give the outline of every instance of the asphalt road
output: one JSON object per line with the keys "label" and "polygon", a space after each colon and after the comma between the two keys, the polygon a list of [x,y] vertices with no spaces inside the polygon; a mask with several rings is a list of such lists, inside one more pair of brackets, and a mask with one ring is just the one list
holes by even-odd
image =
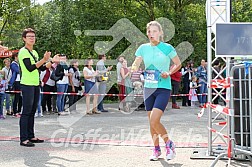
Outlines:
{"label": "asphalt road", "polygon": [[[32,148],[28,148],[19,146],[19,127],[18,125],[19,119],[8,117],[4,120],[0,120],[0,160],[0,167],[26,166],[37,167],[52,166],[72,167],[76,166],[113,167],[123,166],[128,167],[155,167],[163,166],[176,167],[209,166],[214,161],[211,159],[198,160],[189,159],[195,150],[206,151],[207,145],[207,115],[204,115],[201,119],[197,119],[197,114],[200,108],[182,107],[178,110],[172,109],[170,105],[162,118],[162,122],[166,128],[171,139],[176,143],[177,149],[176,148],[177,155],[175,159],[168,162],[163,158],[156,162],[149,161],[149,157],[151,153],[152,144],[150,136],[147,115],[146,111],[135,111],[130,114],[123,113],[117,110],[119,104],[105,104],[106,108],[111,112],[94,115],[85,115],[85,106],[80,102],[77,107],[78,111],[66,116],[49,115],[45,115],[41,118],[36,118],[35,125],[36,137],[47,140],[45,143],[39,144]],[[232,166],[252,166],[250,162],[231,161]],[[224,167],[228,161],[221,159],[216,166]],[[165,156],[165,151],[162,146],[163,153],[163,157]],[[165,145],[160,140],[161,146]]]}

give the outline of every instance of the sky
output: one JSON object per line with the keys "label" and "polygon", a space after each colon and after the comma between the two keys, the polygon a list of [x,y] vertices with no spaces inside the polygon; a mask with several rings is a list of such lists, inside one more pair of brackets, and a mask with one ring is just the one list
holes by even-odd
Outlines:
{"label": "sky", "polygon": [[41,5],[42,5],[46,2],[52,1],[50,0],[36,0],[36,2],[40,4]]}

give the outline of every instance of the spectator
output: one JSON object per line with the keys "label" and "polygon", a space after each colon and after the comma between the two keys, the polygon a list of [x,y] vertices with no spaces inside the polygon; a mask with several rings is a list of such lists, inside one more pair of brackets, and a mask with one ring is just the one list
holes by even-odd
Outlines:
{"label": "spectator", "polygon": [[121,85],[121,91],[123,95],[127,95],[122,97],[124,97],[125,98],[121,101],[123,108],[126,110],[124,111],[128,111],[130,110],[130,106],[127,105],[130,104],[126,102],[131,102],[133,101],[133,97],[131,96],[126,96],[128,95],[132,92],[132,84],[130,78],[131,78],[131,74],[130,70],[127,66],[127,60],[124,60],[122,64],[122,66],[120,72],[122,78]]}
{"label": "spectator", "polygon": [[[117,69],[117,82],[118,86],[119,94],[122,95],[121,88],[121,83],[122,79],[120,71],[122,66],[122,62],[124,61],[125,57],[123,56],[119,56],[118,58],[118,62],[116,67]],[[121,102],[124,98],[124,96],[119,96],[119,101]],[[119,102],[119,109],[120,111],[122,107],[123,109],[122,105],[121,107]]]}
{"label": "spectator", "polygon": [[[135,90],[135,88],[134,83],[137,82],[141,83],[143,86],[144,82],[144,78],[143,74],[144,72],[140,67],[138,71],[133,71],[131,74],[131,83],[132,81],[134,92]],[[140,105],[139,104],[135,110],[138,111],[143,110],[141,109],[145,109],[144,100],[142,99],[141,98],[142,102]],[[139,100],[138,102],[140,103],[141,102],[139,97],[138,99],[137,97],[137,100]],[[140,89],[138,89],[139,92],[137,93],[140,93]]]}
{"label": "spectator", "polygon": [[41,110],[41,103],[43,96],[44,95],[40,93],[43,92],[43,85],[41,84],[43,84],[41,80],[40,82],[40,91],[39,100],[37,108],[37,110],[34,117],[43,117],[43,112]]}
{"label": "spectator", "polygon": [[[105,54],[103,55],[99,55],[99,60],[96,65],[96,71],[99,71],[99,75],[101,75],[101,77],[107,75],[110,70],[112,69],[112,66],[111,66],[107,68],[106,68],[104,63],[106,60],[106,56]],[[102,80],[102,79],[98,81],[97,84],[99,94],[105,94],[106,92],[107,79]],[[108,110],[105,110],[103,106],[103,101],[104,95],[99,95],[98,100],[98,111],[104,112],[108,112]]]}
{"label": "spectator", "polygon": [[58,115],[65,115],[70,113],[65,112],[64,105],[65,107],[65,99],[66,95],[64,93],[67,93],[69,81],[69,77],[73,75],[68,71],[68,65],[66,63],[67,58],[66,55],[62,54],[60,54],[59,57],[60,57],[60,61],[58,65],[56,67],[55,71],[55,75],[58,77],[60,77],[60,80],[56,82],[57,90],[58,93],[62,93],[64,94],[58,94],[57,97],[57,101]]}
{"label": "spectator", "polygon": [[139,70],[131,73],[131,82],[134,83],[135,81],[144,82],[144,78],[142,77],[143,75],[143,71],[140,67]]}
{"label": "spectator", "polygon": [[[17,52],[12,54],[12,58],[15,60],[11,63],[10,67],[12,74],[12,76],[9,82],[9,88],[7,89],[15,91],[20,91],[20,68],[18,60],[18,54]],[[20,118],[20,115],[22,107],[22,97],[20,93],[15,93],[14,96],[13,105],[12,103],[13,108],[12,109],[14,118],[15,117]]]}
{"label": "spectator", "polygon": [[196,70],[197,71],[195,67],[194,66],[194,62],[192,61],[190,61],[190,67],[192,71],[192,76],[195,75]]}
{"label": "spectator", "polygon": [[[70,93],[78,93],[78,89],[79,90],[81,85],[80,84],[80,72],[78,66],[79,65],[77,60],[72,60],[70,64],[71,64],[69,68],[69,73],[72,74],[70,77],[68,89],[69,94]],[[72,95],[68,96],[69,98],[69,108],[70,112],[72,111],[76,111],[76,104],[78,100],[78,95]]]}
{"label": "spectator", "polygon": [[197,82],[197,78],[196,76],[192,76],[192,82],[191,80],[190,85],[189,98],[191,101],[191,107],[194,107],[195,106],[197,101],[198,101],[197,92],[197,88],[201,86],[202,85],[198,85]]}
{"label": "spectator", "polygon": [[33,143],[41,143],[45,141],[35,137],[34,128],[34,117],[37,107],[39,99],[40,92],[39,87],[39,70],[43,71],[51,66],[53,62],[58,57],[54,57],[50,62],[46,62],[50,59],[51,52],[45,52],[45,53],[42,59],[38,61],[38,53],[32,48],[35,43],[36,39],[35,31],[30,28],[24,30],[22,34],[22,38],[25,44],[25,46],[19,50],[18,58],[19,60],[22,75],[21,80],[21,88],[23,100],[23,108],[20,120],[20,145],[27,147],[33,147],[36,145]]}
{"label": "spectator", "polygon": [[0,120],[3,119],[5,119],[3,112],[3,103],[5,94],[5,90],[7,85],[7,81],[5,80],[4,79],[4,75],[2,74],[0,74]]}
{"label": "spectator", "polygon": [[[100,114],[99,110],[98,112],[97,109],[98,91],[95,78],[98,74],[98,71],[94,71],[93,66],[92,68],[93,62],[94,61],[90,58],[88,58],[85,63],[85,66],[83,70],[84,80],[85,89],[86,97],[86,107],[87,109],[86,114],[91,115],[94,113],[95,114]],[[91,111],[90,107],[90,95],[87,94],[95,94],[93,98],[93,107]]]}
{"label": "spectator", "polygon": [[[191,79],[191,78],[193,74],[193,69],[191,67],[191,63],[189,62],[188,61],[186,67],[183,67],[181,70],[181,71],[183,78],[182,83],[183,81],[183,91],[182,89],[183,94],[188,94],[190,89],[189,86]],[[182,101],[182,106],[191,106],[191,103],[189,99],[188,100],[188,96],[183,96]]]}
{"label": "spectator", "polygon": [[[202,59],[201,62],[201,64],[197,69],[196,75],[198,78],[199,85],[201,85],[199,88],[199,92],[200,94],[204,94],[207,93],[207,74],[206,63],[204,59]],[[199,95],[199,99],[200,107],[202,108],[206,102],[206,95]]]}
{"label": "spectator", "polygon": [[[182,75],[180,71],[177,71],[171,75],[172,92],[172,95],[177,95],[179,91],[179,89],[181,78]],[[176,100],[177,97],[176,96],[172,96],[172,108],[176,109],[180,109],[181,108],[177,105]],[[173,66],[170,67],[173,68]]]}
{"label": "spectator", "polygon": [[[221,74],[219,75],[221,69],[220,65],[221,65],[219,60],[217,59],[216,59],[213,64],[213,68],[214,70],[212,72],[212,79],[223,79],[223,76]],[[217,94],[211,99],[215,99],[213,101],[214,104],[219,104],[219,99],[220,99],[218,94]],[[221,91],[221,88],[215,88],[216,91],[219,92]],[[216,93],[214,90],[213,93]]]}
{"label": "spectator", "polygon": [[[11,60],[9,58],[5,58],[3,61],[5,65],[5,67],[1,70],[4,71],[4,81],[5,79],[7,83],[7,87],[11,78],[12,74],[10,67]],[[13,112],[10,110],[11,106],[11,101],[10,94],[6,93],[4,93],[5,97],[5,106],[7,114],[8,115],[13,115]]]}
{"label": "spectator", "polygon": [[[41,73],[41,78],[42,82],[43,92],[55,92],[55,81],[53,81],[50,77],[54,69],[53,65],[52,67],[47,69]],[[48,114],[52,113],[52,94],[43,94],[42,101],[42,112],[44,113],[48,113]]]}
{"label": "spectator", "polygon": [[[58,113],[57,106],[57,94],[54,94],[53,93],[51,102],[52,106],[52,113]],[[58,64],[58,62],[55,62],[52,66],[53,71],[51,72],[55,71],[56,68]],[[55,81],[55,85],[54,88],[50,91],[54,92],[57,92],[57,88],[56,83]],[[52,76],[52,73],[51,74]]]}

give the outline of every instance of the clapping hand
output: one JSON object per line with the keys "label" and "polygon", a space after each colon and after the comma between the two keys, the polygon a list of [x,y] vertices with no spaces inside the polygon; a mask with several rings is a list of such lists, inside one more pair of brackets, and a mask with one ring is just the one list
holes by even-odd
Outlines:
{"label": "clapping hand", "polygon": [[45,60],[43,61],[48,61],[51,55],[51,52],[48,52],[46,51],[43,58]]}
{"label": "clapping hand", "polygon": [[57,54],[53,57],[52,61],[55,63],[59,63],[60,61],[60,59],[59,54]]}

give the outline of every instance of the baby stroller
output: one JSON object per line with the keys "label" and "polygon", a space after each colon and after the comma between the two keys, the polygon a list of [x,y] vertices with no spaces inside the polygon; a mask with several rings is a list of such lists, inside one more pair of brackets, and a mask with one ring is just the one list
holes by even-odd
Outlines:
{"label": "baby stroller", "polygon": [[132,73],[130,81],[130,85],[132,89],[130,94],[126,97],[126,104],[124,108],[124,111],[128,113],[131,113],[136,110],[140,110],[145,107],[144,106],[143,101],[144,103],[143,92],[143,82],[144,80],[142,72],[144,71],[140,70],[139,71]]}
{"label": "baby stroller", "polygon": [[130,113],[131,113],[136,110],[138,111],[142,109],[143,107],[144,109],[143,101],[144,103],[143,92],[143,83],[139,81],[136,81],[132,83],[133,90],[132,91],[126,98],[126,104],[124,108],[125,112]]}
{"label": "baby stroller", "polygon": [[139,81],[135,81],[133,84],[133,91],[135,96],[134,97],[134,101],[136,105],[136,106],[135,110],[140,111],[138,110],[144,109],[145,106],[144,105],[143,90],[143,83]]}

